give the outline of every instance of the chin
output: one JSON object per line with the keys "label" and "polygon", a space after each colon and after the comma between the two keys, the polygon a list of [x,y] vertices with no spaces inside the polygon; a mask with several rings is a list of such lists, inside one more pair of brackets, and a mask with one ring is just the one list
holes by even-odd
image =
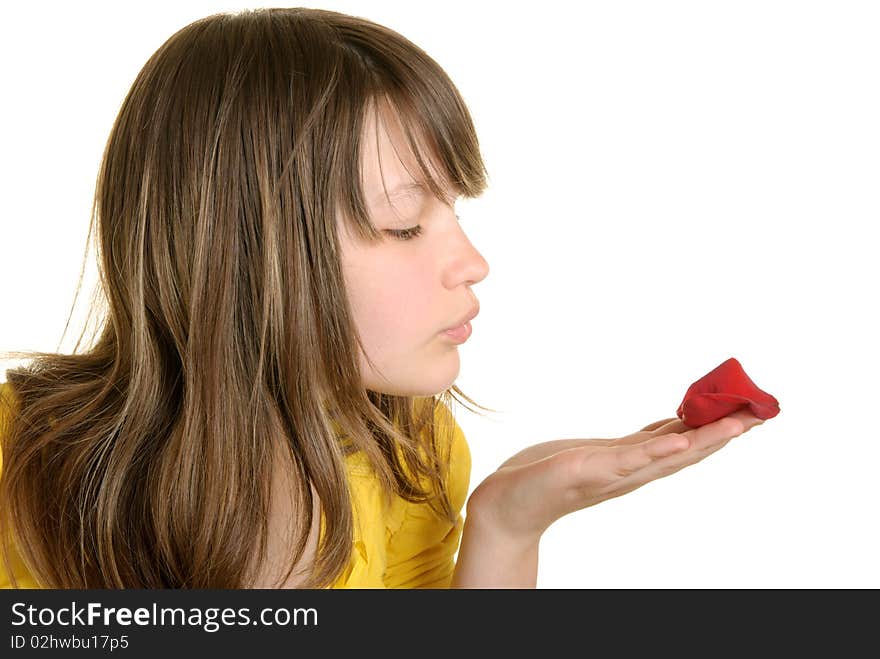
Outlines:
{"label": "chin", "polygon": [[441,378],[429,382],[424,380],[416,382],[394,384],[386,383],[383,386],[376,382],[367,385],[367,389],[389,395],[419,397],[430,397],[441,393],[447,390],[455,383],[458,373],[457,368],[455,373],[449,374],[449,377]]}
{"label": "chin", "polygon": [[422,365],[414,369],[411,367],[416,364],[416,358],[410,358],[407,367],[407,372],[399,372],[395,374],[388,374],[384,377],[377,373],[371,372],[365,384],[368,390],[396,396],[430,397],[443,392],[451,387],[459,376],[460,368],[460,362],[458,350],[451,350],[440,356],[435,356],[427,360],[422,360]]}

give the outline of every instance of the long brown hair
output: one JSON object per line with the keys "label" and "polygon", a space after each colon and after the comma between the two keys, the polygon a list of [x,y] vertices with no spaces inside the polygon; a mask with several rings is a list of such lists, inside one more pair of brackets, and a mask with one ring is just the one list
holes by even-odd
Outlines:
{"label": "long brown hair", "polygon": [[488,185],[472,119],[457,89],[435,60],[398,33],[362,18],[319,9],[279,8],[217,14],[195,21],[172,35],[147,61],[124,100],[107,141],[96,184],[88,238],[96,231],[100,282],[88,317],[102,309],[98,339],[81,351],[82,333],[72,352],[6,352],[32,361],[6,373],[15,393],[14,421],[3,440],[0,485],[0,527],[13,535],[22,560],[42,588],[244,588],[266,551],[270,480],[279,451],[289,460],[295,484],[292,569],[304,552],[312,518],[312,484],[322,505],[325,530],[307,587],[328,587],[343,572],[351,556],[353,522],[345,459],[353,450],[365,453],[387,495],[430,505],[441,515],[454,520],[445,486],[449,439],[434,436],[434,411],[459,395],[486,411],[455,386],[426,399],[366,391],[359,372],[357,335],[342,276],[335,218],[340,214],[364,239],[381,240],[365,206],[360,175],[361,135],[369,108],[386,107],[397,113],[430,190],[442,200],[446,191],[427,165],[431,161],[462,198],[477,198]]}

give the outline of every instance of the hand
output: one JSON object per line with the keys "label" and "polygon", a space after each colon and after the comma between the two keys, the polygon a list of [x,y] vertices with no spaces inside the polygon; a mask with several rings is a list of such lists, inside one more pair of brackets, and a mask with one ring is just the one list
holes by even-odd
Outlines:
{"label": "hand", "polygon": [[741,410],[699,428],[690,428],[676,417],[661,420],[648,425],[638,432],[616,439],[564,439],[545,442],[528,447],[507,460],[475,489],[467,503],[468,517],[474,516],[476,522],[515,543],[534,544],[550,524],[565,515],[627,493],[653,480],[669,475],[698,462],[726,445],[731,439],[764,422],[747,411]]}

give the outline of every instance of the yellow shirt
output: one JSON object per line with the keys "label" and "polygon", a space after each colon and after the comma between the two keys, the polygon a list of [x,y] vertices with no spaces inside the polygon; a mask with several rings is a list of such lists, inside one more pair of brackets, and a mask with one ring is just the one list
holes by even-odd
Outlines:
{"label": "yellow shirt", "polygon": [[[353,550],[349,564],[331,588],[449,588],[455,564],[454,557],[458,549],[463,529],[462,509],[468,493],[471,467],[471,454],[463,433],[446,405],[437,405],[435,416],[438,431],[444,436],[450,423],[455,426],[451,456],[449,491],[450,502],[458,514],[455,524],[441,518],[426,504],[415,504],[395,496],[390,509],[384,509],[379,483],[361,451],[347,457],[351,487],[354,522]],[[18,555],[12,552],[10,557],[13,571],[21,588],[37,588],[35,580],[28,572]],[[0,588],[11,588],[11,582],[0,552]],[[5,433],[9,419],[5,406],[0,405],[0,444]],[[15,397],[11,386],[0,382],[0,395],[14,403]],[[0,454],[0,473],[2,473],[2,454]]]}

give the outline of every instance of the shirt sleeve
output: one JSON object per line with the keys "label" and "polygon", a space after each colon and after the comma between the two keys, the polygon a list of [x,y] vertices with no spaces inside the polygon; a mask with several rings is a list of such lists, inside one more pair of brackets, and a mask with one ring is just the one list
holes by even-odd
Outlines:
{"label": "shirt sleeve", "polygon": [[450,502],[457,515],[455,523],[441,517],[427,504],[417,504],[405,502],[401,524],[391,535],[387,544],[387,562],[384,580],[387,588],[450,588],[455,565],[455,555],[458,550],[462,534],[464,519],[462,512],[468,492],[471,468],[471,456],[466,438],[446,404],[441,404],[436,407],[435,422],[442,437],[447,436],[449,424],[453,427],[448,488]]}
{"label": "shirt sleeve", "polygon": [[[13,544],[10,548],[10,557],[11,565],[8,570],[3,558],[2,552],[0,552],[0,589],[12,589],[12,577],[13,573],[17,579],[17,587],[32,589],[37,588],[35,581],[27,571],[18,553],[16,548]],[[17,400],[11,386],[7,383],[0,383],[0,478],[2,478],[3,464],[2,445],[10,429],[12,414],[17,407]],[[4,529],[0,529],[0,542],[8,542]]]}
{"label": "shirt sleeve", "polygon": [[[17,408],[17,401],[11,388],[8,383],[0,383],[0,477],[2,477],[3,453],[2,447],[6,436],[9,431],[13,413]],[[0,560],[1,565],[3,560]]]}

